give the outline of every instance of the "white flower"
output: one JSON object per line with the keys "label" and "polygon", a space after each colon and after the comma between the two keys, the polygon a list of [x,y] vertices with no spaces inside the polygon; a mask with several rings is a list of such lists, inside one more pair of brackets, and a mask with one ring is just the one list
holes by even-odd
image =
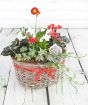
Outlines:
{"label": "white flower", "polygon": [[[46,32],[46,34],[48,34],[53,30],[50,29],[49,28]],[[42,27],[41,31],[45,31],[44,27],[43,29]]]}
{"label": "white flower", "polygon": [[48,40],[52,37],[49,35],[45,34],[45,36],[43,36],[43,40],[44,38],[46,41],[50,41]]}
{"label": "white flower", "polygon": [[43,38],[42,39],[41,37],[40,42],[43,42]]}
{"label": "white flower", "polygon": [[43,28],[42,27],[41,32],[46,30]]}
{"label": "white flower", "polygon": [[26,38],[26,36],[23,36],[21,32],[20,31],[17,35],[17,37],[21,42],[21,40]]}
{"label": "white flower", "polygon": [[62,48],[56,44],[54,44],[50,47],[49,51],[51,55],[52,54],[59,55],[57,54],[62,53]]}
{"label": "white flower", "polygon": [[28,28],[27,32],[25,33],[30,32],[30,34],[34,35],[32,36],[35,37],[35,29]]}
{"label": "white flower", "polygon": [[47,29],[46,34],[48,34],[52,31],[50,30],[48,30]]}
{"label": "white flower", "polygon": [[51,37],[52,36],[45,34],[40,40],[41,43],[45,38],[45,41],[49,41]]}

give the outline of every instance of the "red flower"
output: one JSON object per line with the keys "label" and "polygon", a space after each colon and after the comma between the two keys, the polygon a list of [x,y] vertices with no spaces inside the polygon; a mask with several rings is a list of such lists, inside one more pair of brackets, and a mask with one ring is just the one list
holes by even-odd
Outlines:
{"label": "red flower", "polygon": [[61,29],[63,27],[59,25],[56,26],[57,29]]}
{"label": "red flower", "polygon": [[37,38],[32,38],[34,37],[30,38],[29,37],[29,42],[32,43],[36,43],[37,42]]}
{"label": "red flower", "polygon": [[56,25],[52,24],[51,25],[51,26],[52,31],[55,27],[54,26]]}
{"label": "red flower", "polygon": [[31,9],[31,13],[34,15],[39,15],[40,13],[40,12],[37,7],[34,7]]}
{"label": "red flower", "polygon": [[55,31],[51,31],[53,32],[50,32],[50,35],[54,37],[57,35]]}
{"label": "red flower", "polygon": [[51,27],[51,25],[47,25],[49,26],[46,28],[50,29]]}
{"label": "red flower", "polygon": [[59,37],[60,38],[55,38],[59,41],[63,40]]}
{"label": "red flower", "polygon": [[55,28],[55,25],[54,24],[50,24],[48,27],[48,29],[52,29],[52,32]]}
{"label": "red flower", "polygon": [[51,31],[53,32],[50,32],[50,35],[59,41],[63,40],[61,38],[59,33],[58,35],[55,31]]}

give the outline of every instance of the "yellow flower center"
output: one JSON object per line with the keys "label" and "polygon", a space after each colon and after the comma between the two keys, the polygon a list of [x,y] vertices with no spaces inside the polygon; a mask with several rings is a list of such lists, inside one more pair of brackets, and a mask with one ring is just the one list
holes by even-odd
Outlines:
{"label": "yellow flower center", "polygon": [[36,10],[35,8],[33,11],[34,13],[38,11]]}

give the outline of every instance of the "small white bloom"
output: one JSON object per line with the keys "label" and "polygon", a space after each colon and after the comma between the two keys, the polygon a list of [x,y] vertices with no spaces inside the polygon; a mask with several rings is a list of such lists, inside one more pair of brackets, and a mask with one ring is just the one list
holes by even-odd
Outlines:
{"label": "small white bloom", "polygon": [[46,34],[40,39],[40,42],[43,42],[43,40],[48,41],[50,40],[51,36]]}
{"label": "small white bloom", "polygon": [[50,48],[49,52],[50,50],[50,54],[55,54],[56,55],[60,53],[62,53],[62,48],[56,44],[53,44]]}
{"label": "small white bloom", "polygon": [[18,32],[17,35],[22,35],[22,33],[20,32]]}
{"label": "small white bloom", "polygon": [[43,28],[42,27],[41,32],[46,30]]}
{"label": "small white bloom", "polygon": [[52,31],[50,30],[48,30],[47,29],[46,34],[48,34]]}
{"label": "small white bloom", "polygon": [[43,42],[43,38],[42,39],[41,37],[40,42]]}
{"label": "small white bloom", "polygon": [[20,31],[17,35],[17,37],[21,42],[21,40],[26,38],[26,36],[23,36],[21,32]]}
{"label": "small white bloom", "polygon": [[51,37],[50,35],[45,34],[42,38],[46,40],[47,41],[49,41]]}

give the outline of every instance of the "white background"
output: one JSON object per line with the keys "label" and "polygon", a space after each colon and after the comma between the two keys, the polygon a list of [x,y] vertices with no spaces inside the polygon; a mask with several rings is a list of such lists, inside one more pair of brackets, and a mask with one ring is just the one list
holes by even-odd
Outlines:
{"label": "white background", "polygon": [[3,27],[20,27],[25,25],[34,27],[34,24],[35,16],[30,13],[30,9],[35,6],[39,8],[41,12],[41,14],[38,19],[38,27],[44,27],[48,24],[53,23],[60,24],[65,28],[88,28],[88,0],[0,0],[0,25],[1,29]]}

